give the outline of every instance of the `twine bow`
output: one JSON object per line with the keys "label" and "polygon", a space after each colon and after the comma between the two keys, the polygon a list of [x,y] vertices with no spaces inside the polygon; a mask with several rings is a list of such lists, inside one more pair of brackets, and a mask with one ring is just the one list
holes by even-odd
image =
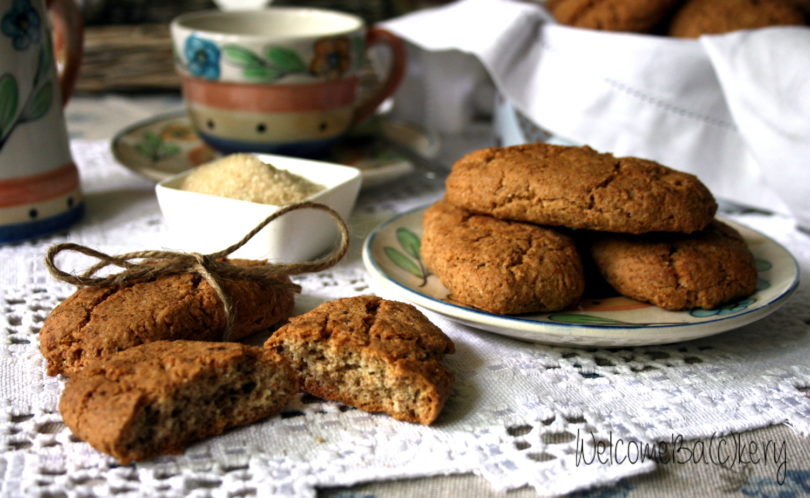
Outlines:
{"label": "twine bow", "polygon": [[[300,292],[300,286],[282,281],[279,277],[320,271],[333,266],[346,254],[349,244],[349,232],[345,222],[337,212],[325,205],[311,202],[304,202],[287,206],[268,216],[238,242],[220,251],[208,254],[160,250],[137,251],[118,255],[110,255],[82,245],[73,243],[62,243],[50,247],[45,258],[47,268],[51,275],[60,280],[81,287],[114,287],[137,281],[147,280],[160,276],[182,273],[197,273],[212,287],[223,304],[226,320],[224,340],[229,339],[234,323],[233,304],[220,283],[223,278],[259,281],[280,288],[285,288]],[[246,243],[269,223],[289,212],[307,208],[325,211],[337,222],[341,239],[338,248],[332,252],[313,261],[300,263],[267,264],[252,266],[238,266],[224,259]],[[54,261],[57,254],[63,251],[73,251],[96,258],[100,261],[78,275],[61,270]],[[121,272],[104,276],[95,276],[97,272],[109,266],[124,268]]]}

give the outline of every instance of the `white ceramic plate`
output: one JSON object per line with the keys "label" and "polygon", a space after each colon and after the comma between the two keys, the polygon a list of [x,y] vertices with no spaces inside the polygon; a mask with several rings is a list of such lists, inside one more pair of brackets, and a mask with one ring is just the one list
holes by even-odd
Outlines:
{"label": "white ceramic plate", "polygon": [[[195,132],[185,112],[179,111],[144,120],[127,127],[114,136],[111,146],[113,154],[119,163],[133,171],[157,182],[217,158],[219,154],[204,143]],[[388,145],[386,141],[393,142],[410,149],[416,154],[425,157],[433,157],[438,152],[439,143],[436,137],[413,125],[392,121],[381,116],[377,116],[353,130],[332,148],[322,161],[356,167],[362,172],[362,188],[374,187],[414,171],[415,165]]]}
{"label": "white ceramic plate", "polygon": [[505,316],[488,313],[446,301],[448,292],[436,276],[428,273],[419,258],[419,243],[421,236],[424,207],[395,216],[376,228],[366,239],[363,250],[364,263],[374,283],[384,287],[402,299],[444,315],[453,320],[479,329],[529,341],[551,344],[608,347],[621,347],[673,343],[713,335],[743,326],[763,318],[776,310],[798,286],[798,267],[796,261],[786,249],[760,233],[741,225],[726,221],[743,235],[755,256],[759,275],[758,289],[753,295],[715,310],[669,311],[620,296],[584,300],[574,309],[551,313]]}

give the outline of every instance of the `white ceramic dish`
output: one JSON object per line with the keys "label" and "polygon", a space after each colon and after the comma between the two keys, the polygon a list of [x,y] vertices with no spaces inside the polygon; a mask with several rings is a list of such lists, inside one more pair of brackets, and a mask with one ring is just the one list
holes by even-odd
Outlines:
{"label": "white ceramic dish", "polygon": [[[160,208],[170,228],[170,246],[176,249],[204,253],[216,252],[236,243],[268,216],[280,207],[179,190],[180,182],[190,171],[163,180],[156,185],[156,193]],[[274,262],[295,262],[309,260],[325,252],[335,241],[338,233],[335,221],[326,213],[310,208],[286,214],[270,223],[231,256],[252,259],[267,259]],[[325,186],[324,190],[306,200],[327,205],[347,219],[356,200],[361,185],[361,175],[359,169],[325,162],[265,154],[255,154],[263,161]]]}
{"label": "white ceramic dish", "polygon": [[374,284],[379,285],[403,299],[444,315],[451,319],[478,329],[529,341],[552,344],[606,347],[623,347],[672,343],[705,337],[740,327],[763,318],[781,306],[798,285],[798,265],[788,251],[767,237],[747,227],[727,221],[743,235],[756,258],[759,275],[758,289],[753,295],[715,310],[669,311],[619,296],[585,300],[576,308],[561,312],[512,316],[496,315],[445,301],[449,293],[435,275],[429,274],[419,258],[419,247],[422,230],[421,221],[425,208],[419,208],[396,216],[376,228],[364,242],[363,260]]}

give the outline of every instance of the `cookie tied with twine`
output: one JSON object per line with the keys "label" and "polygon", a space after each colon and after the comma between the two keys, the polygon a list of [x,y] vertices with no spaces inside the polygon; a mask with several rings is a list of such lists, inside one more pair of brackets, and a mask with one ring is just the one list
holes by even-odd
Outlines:
{"label": "cookie tied with twine", "polygon": [[[109,255],[97,250],[75,243],[60,243],[49,248],[45,258],[47,269],[54,278],[81,287],[119,287],[140,281],[150,280],[158,277],[181,273],[197,273],[214,289],[222,304],[226,320],[223,340],[229,340],[234,323],[234,309],[232,301],[223,288],[221,282],[223,278],[250,280],[291,289],[295,292],[300,292],[300,286],[284,282],[280,277],[316,272],[332,267],[341,260],[348,250],[349,242],[348,226],[338,213],[326,205],[310,202],[303,202],[283,207],[266,218],[236,243],[220,251],[208,254],[162,250],[139,251],[116,255]],[[296,263],[269,263],[253,266],[239,266],[228,261],[227,257],[245,244],[267,225],[283,215],[301,209],[314,209],[324,211],[336,221],[340,234],[340,243],[334,251],[312,261]],[[55,262],[56,255],[64,251],[74,251],[100,260],[80,274],[69,273],[59,268]],[[111,266],[122,268],[120,272],[102,276],[96,275],[102,270]]]}

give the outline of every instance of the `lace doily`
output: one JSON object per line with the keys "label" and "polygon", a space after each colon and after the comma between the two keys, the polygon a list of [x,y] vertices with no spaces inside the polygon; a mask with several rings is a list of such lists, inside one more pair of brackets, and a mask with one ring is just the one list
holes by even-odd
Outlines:
{"label": "lace doily", "polygon": [[[124,467],[75,438],[63,424],[57,406],[64,380],[45,376],[36,333],[51,309],[74,290],[50,278],[41,263],[44,251],[50,244],[68,239],[113,253],[158,246],[166,230],[149,183],[115,164],[104,142],[74,142],[74,156],[80,166],[89,211],[86,220],[66,234],[0,248],[2,261],[0,313],[0,431],[2,496],[36,495],[191,496],[314,496],[316,487],[346,485],[366,481],[470,472],[483,476],[498,490],[530,485],[543,494],[559,494],[611,482],[655,468],[652,460],[587,464],[577,457],[595,441],[641,444],[671,440],[674,434],[690,440],[787,422],[805,436],[810,434],[810,399],[799,389],[810,386],[810,294],[805,283],[778,312],[750,326],[702,340],[666,346],[612,350],[553,347],[525,343],[454,324],[433,313],[426,314],[456,342],[457,352],[446,361],[456,375],[455,391],[435,426],[427,427],[405,423],[302,395],[280,415],[191,445],[184,453]],[[351,221],[353,249],[338,268],[296,279],[303,287],[297,310],[301,312],[324,300],[371,292],[359,254],[363,236],[391,214],[429,203],[441,195],[441,186],[419,177],[363,193]],[[786,219],[750,214],[733,218],[767,234],[788,248],[798,260],[806,283],[810,264],[810,240]]]}

